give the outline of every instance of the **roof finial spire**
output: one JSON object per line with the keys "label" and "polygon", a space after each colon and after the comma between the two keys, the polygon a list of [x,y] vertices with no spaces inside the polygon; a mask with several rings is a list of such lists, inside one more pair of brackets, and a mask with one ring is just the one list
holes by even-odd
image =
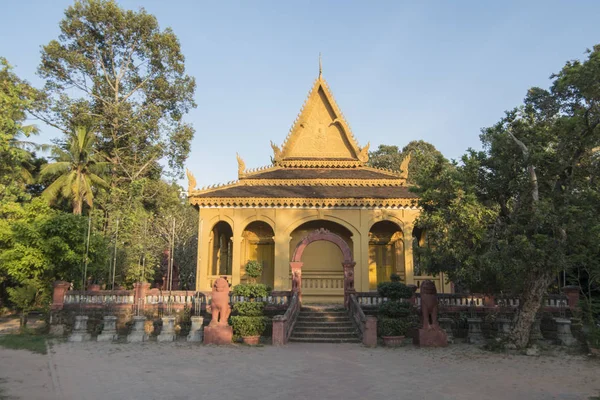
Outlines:
{"label": "roof finial spire", "polygon": [[322,66],[321,51],[319,54],[319,78],[321,78],[322,74]]}

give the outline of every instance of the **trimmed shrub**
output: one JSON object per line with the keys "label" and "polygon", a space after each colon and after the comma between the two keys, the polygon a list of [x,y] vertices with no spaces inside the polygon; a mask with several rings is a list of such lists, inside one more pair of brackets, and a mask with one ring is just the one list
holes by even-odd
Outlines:
{"label": "trimmed shrub", "polygon": [[380,295],[389,299],[393,301],[403,299],[408,299],[412,297],[413,293],[413,289],[402,283],[397,281],[391,282],[382,282],[377,285],[377,290]]}
{"label": "trimmed shrub", "polygon": [[233,310],[235,314],[242,316],[250,316],[248,317],[262,316],[265,304],[262,302],[240,302],[233,305]]}
{"label": "trimmed shrub", "polygon": [[388,318],[397,318],[406,317],[410,316],[413,312],[413,308],[412,304],[408,302],[393,301],[389,301],[380,305],[378,312],[381,316]]}
{"label": "trimmed shrub", "polygon": [[242,337],[247,336],[259,336],[263,334],[266,329],[269,319],[268,317],[260,316],[233,316],[229,318],[235,334]]}
{"label": "trimmed shrub", "polygon": [[255,279],[259,277],[262,273],[263,269],[263,264],[256,260],[249,260],[246,265],[245,267],[246,275],[251,278]]}
{"label": "trimmed shrub", "polygon": [[378,331],[381,336],[405,336],[412,327],[411,321],[407,318],[380,318],[378,321]]}
{"label": "trimmed shrub", "polygon": [[241,284],[234,286],[233,291],[232,289],[232,294],[236,296],[243,296],[249,298],[255,298],[259,297],[263,298],[268,296],[270,292],[270,288],[263,284],[259,284],[253,283],[255,284]]}

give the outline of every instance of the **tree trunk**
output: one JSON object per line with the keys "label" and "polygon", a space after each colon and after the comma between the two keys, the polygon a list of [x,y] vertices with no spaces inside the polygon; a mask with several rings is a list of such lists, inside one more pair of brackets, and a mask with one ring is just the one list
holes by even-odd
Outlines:
{"label": "tree trunk", "polygon": [[27,324],[27,314],[25,310],[22,310],[21,314],[20,323],[20,330],[24,330],[26,328]]}
{"label": "tree trunk", "polygon": [[554,275],[552,271],[544,271],[540,273],[532,272],[529,276],[525,285],[523,293],[520,299],[520,303],[514,321],[513,327],[509,336],[509,341],[513,343],[517,348],[525,348],[529,344],[530,332],[537,313],[542,305],[542,301],[552,280]]}
{"label": "tree trunk", "polygon": [[77,215],[81,215],[82,214],[82,210],[83,200],[74,200],[73,203],[73,214]]}

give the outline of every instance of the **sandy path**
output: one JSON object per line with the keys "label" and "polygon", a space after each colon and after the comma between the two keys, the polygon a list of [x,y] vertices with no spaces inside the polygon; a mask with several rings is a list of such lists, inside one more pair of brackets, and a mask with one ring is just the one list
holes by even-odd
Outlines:
{"label": "sandy path", "polygon": [[[222,348],[195,345],[180,342],[165,344],[154,343],[134,344],[87,343],[83,344],[61,343],[53,347],[50,356],[54,367],[56,392],[61,400],[130,399],[312,399],[465,399],[583,399],[600,394],[600,362],[574,356],[556,357],[535,357],[500,355],[487,353],[466,345],[455,345],[446,349],[419,349],[409,346],[394,350],[381,348],[367,349],[358,345],[292,344],[282,348],[268,346],[257,348],[235,346]],[[46,397],[22,397],[26,399],[53,399],[52,392],[46,390],[50,378],[46,372],[46,384],[30,381],[36,388],[45,390]],[[47,365],[47,356],[31,355]],[[16,384],[9,376],[6,385],[12,390]],[[1,365],[0,376],[6,377],[6,367]],[[1,361],[8,350],[0,350]]]}

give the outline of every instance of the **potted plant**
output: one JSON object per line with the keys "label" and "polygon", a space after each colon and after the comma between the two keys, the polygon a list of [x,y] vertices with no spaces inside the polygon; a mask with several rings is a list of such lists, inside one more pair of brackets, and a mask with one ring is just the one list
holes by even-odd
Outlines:
{"label": "potted plant", "polygon": [[235,315],[231,317],[231,324],[236,335],[242,337],[243,343],[251,345],[257,345],[260,340],[260,336],[265,332],[269,318],[264,316],[265,301],[271,291],[266,285],[255,283],[256,279],[262,274],[262,264],[255,260],[250,260],[246,265],[246,273],[251,279],[252,283],[248,283],[236,285],[233,289],[233,295],[239,297],[240,301],[233,305],[233,311]]}
{"label": "potted plant", "polygon": [[384,342],[384,345],[391,347],[401,345],[407,333],[415,324],[414,308],[412,304],[406,300],[413,296],[413,289],[400,282],[399,276],[392,274],[390,282],[383,282],[378,285],[378,294],[387,300],[380,305],[378,312],[379,319],[378,324],[378,331]]}

